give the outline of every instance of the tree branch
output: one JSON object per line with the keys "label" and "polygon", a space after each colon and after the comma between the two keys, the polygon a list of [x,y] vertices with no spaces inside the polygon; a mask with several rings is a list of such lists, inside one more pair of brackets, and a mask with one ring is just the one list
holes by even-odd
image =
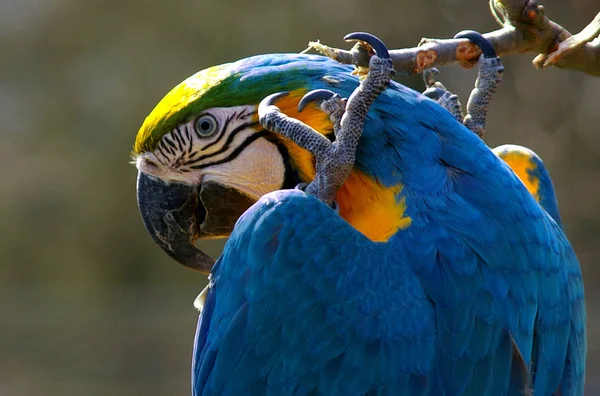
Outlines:
{"label": "tree branch", "polygon": [[[533,61],[534,66],[541,68],[553,65],[560,68],[574,70],[600,77],[600,39],[592,41],[600,32],[600,12],[596,17],[582,32],[574,36],[561,26],[549,19],[545,14],[543,6],[539,5],[536,0],[490,0],[490,9],[497,22],[503,27],[498,30],[483,34],[492,44],[500,57],[517,53],[532,52],[539,54]],[[465,68],[473,67],[481,54],[479,47],[465,39],[422,39],[418,46],[414,48],[391,50],[390,55],[397,71],[410,74],[421,73],[428,68],[458,63]],[[359,42],[349,51],[329,47],[318,42],[309,42],[309,49],[313,49],[342,63],[357,65],[359,74],[364,73],[372,53],[363,43]]]}
{"label": "tree branch", "polygon": [[[568,38],[560,43],[557,49],[546,58],[542,65],[544,67],[555,64],[566,56],[572,53],[587,43],[590,42],[600,35],[600,14],[599,12],[591,23],[579,33]],[[595,43],[592,43],[591,47],[599,48],[600,44],[600,40]]]}

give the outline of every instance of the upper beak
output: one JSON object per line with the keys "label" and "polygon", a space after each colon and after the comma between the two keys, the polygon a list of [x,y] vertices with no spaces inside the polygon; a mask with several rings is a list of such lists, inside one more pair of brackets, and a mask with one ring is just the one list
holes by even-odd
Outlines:
{"label": "upper beak", "polygon": [[231,233],[237,220],[255,201],[238,190],[213,181],[204,182],[200,186],[174,182],[168,183],[139,171],[137,183],[137,201],[144,224],[155,243],[171,257],[184,266],[209,275],[215,260],[194,245],[195,239],[204,238],[226,237]]}
{"label": "upper beak", "polygon": [[145,227],[156,244],[171,257],[185,266],[208,275],[214,263],[214,259],[194,246],[194,242],[198,233],[198,221],[196,212],[204,213],[204,208],[198,206],[198,187],[181,183],[168,183],[139,171],[137,182],[137,199],[139,208]]}

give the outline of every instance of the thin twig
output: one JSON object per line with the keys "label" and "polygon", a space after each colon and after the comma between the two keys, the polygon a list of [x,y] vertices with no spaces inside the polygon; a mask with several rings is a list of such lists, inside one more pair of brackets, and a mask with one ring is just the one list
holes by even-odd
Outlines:
{"label": "thin twig", "polygon": [[548,55],[542,66],[543,68],[554,64],[582,46],[598,37],[600,34],[600,14],[599,12],[591,23],[579,33],[568,38],[560,43],[555,51]]}

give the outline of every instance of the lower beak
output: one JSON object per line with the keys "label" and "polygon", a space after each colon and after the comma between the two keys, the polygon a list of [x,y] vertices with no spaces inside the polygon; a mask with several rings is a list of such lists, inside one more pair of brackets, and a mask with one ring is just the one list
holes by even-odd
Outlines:
{"label": "lower beak", "polygon": [[208,275],[214,263],[214,259],[199,249],[195,247],[194,242],[197,237],[199,228],[198,219],[203,219],[206,213],[198,198],[198,186],[179,183],[168,183],[139,171],[137,182],[137,200],[142,219],[148,232],[156,244],[169,256],[184,266]]}
{"label": "lower beak", "polygon": [[203,182],[200,186],[174,182],[168,183],[139,171],[137,183],[137,199],[139,208],[145,227],[156,244],[172,258],[187,267],[209,275],[215,260],[194,245],[196,239],[210,239],[226,237],[230,235],[238,218],[256,201],[237,189],[212,181]]}

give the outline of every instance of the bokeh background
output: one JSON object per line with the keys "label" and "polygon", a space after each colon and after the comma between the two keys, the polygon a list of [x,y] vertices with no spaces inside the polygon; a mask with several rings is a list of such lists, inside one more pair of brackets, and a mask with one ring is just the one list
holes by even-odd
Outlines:
{"label": "bokeh background", "polygon": [[[311,39],[348,49],[341,37],[356,30],[374,32],[393,48],[412,47],[423,37],[450,37],[462,29],[495,30],[486,0],[372,1],[347,0],[259,1],[237,0],[0,0],[0,395],[184,395],[189,393],[189,364],[197,314],[191,304],[206,282],[204,278],[172,262],[152,243],[141,222],[135,200],[135,171],[128,158],[137,129],[158,100],[174,85],[202,68],[259,53],[302,51]],[[580,259],[587,289],[589,339],[588,394],[600,394],[600,267],[600,79],[561,69],[535,70],[530,63],[533,53],[506,58],[504,79],[492,107],[486,139],[491,146],[507,143],[523,144],[539,152],[553,175],[566,231]],[[581,30],[600,9],[597,0],[546,0],[544,4],[549,15],[573,32]],[[440,78],[465,101],[475,79],[475,71],[455,67],[443,68]],[[399,77],[406,84],[422,91],[421,78]],[[222,243],[204,246],[216,256]]]}

